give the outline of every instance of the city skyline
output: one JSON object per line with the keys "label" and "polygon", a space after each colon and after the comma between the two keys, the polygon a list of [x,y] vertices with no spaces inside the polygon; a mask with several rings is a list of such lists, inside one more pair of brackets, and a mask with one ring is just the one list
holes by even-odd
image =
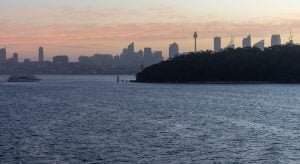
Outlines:
{"label": "city skyline", "polygon": [[[196,50],[196,48],[198,45],[198,41],[197,36],[195,39],[195,34],[198,32],[194,32],[193,37],[194,41],[193,45],[195,50],[184,51],[179,48],[180,46],[178,43],[174,42],[169,45],[167,54],[164,54],[163,51],[154,51],[154,52],[159,52],[162,56],[162,57],[166,59],[170,58],[171,59],[179,55],[183,55],[190,52],[201,51],[211,51],[218,52],[223,49],[230,48],[234,48],[234,49],[238,48],[255,47],[259,48],[263,51],[264,48],[271,47],[276,45],[295,44],[300,45],[294,42],[292,34],[290,32],[289,40],[282,43],[281,36],[280,34],[273,34],[270,38],[270,45],[266,45],[266,39],[259,40],[252,44],[252,37],[249,33],[246,38],[241,38],[241,44],[236,44],[236,40],[232,35],[228,43],[224,43],[223,38],[218,36],[214,37],[212,43],[213,49],[200,49]],[[76,56],[76,59],[68,54],[55,54],[48,57],[44,55],[44,47],[38,47],[37,57],[30,58],[22,57],[22,56],[15,61],[20,62],[25,61],[25,60],[41,62],[46,61],[52,61],[53,57],[60,56],[66,56],[70,57],[70,62],[78,62],[80,57],[85,56],[89,56],[93,55],[102,54],[110,55],[114,57],[120,57],[126,53],[132,54],[142,52],[144,54],[144,50],[149,48],[151,52],[151,48],[147,46],[143,48],[139,48],[137,52],[135,52],[135,42],[131,42],[128,46],[128,48],[123,47],[119,54],[105,53],[98,53],[98,52],[91,54],[87,54]],[[5,57],[7,60],[15,58],[15,54],[20,55],[15,51],[11,56],[8,52],[7,47],[0,48],[5,50]]]}
{"label": "city skyline", "polygon": [[[237,48],[242,46],[242,38],[250,33],[254,44],[264,38],[266,46],[270,46],[271,42],[269,38],[272,34],[281,34],[282,43],[288,42],[289,32],[291,28],[296,42],[298,42],[300,20],[298,17],[300,14],[297,7],[300,3],[299,1],[293,0],[284,1],[280,0],[268,0],[264,1],[252,0],[246,0],[242,2],[231,0],[214,0],[210,1],[198,0],[189,0],[188,3],[177,0],[165,0],[161,2],[155,2],[147,0],[139,1],[125,0],[121,1],[93,0],[84,1],[80,0],[63,0],[59,2],[52,2],[33,0],[29,0],[25,3],[18,0],[5,0],[0,8],[2,31],[0,37],[0,47],[7,47],[9,56],[17,51],[22,59],[31,58],[38,61],[36,47],[43,46],[47,51],[45,54],[45,60],[50,60],[54,55],[65,54],[69,55],[72,61],[82,55],[86,55],[98,53],[107,53],[115,55],[120,54],[120,50],[130,42],[135,42],[138,50],[148,46],[163,51],[164,57],[168,57],[168,45],[174,41],[180,45],[181,52],[192,51],[194,47],[191,35],[195,30],[199,33],[197,49],[213,49],[213,38],[216,36],[221,36],[223,46],[229,42],[231,36],[235,37]],[[264,8],[267,4],[268,8]]]}

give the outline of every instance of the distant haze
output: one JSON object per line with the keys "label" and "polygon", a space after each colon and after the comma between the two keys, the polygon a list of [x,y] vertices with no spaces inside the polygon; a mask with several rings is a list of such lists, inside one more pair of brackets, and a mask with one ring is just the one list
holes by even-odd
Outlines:
{"label": "distant haze", "polygon": [[213,49],[213,36],[221,36],[223,48],[229,41],[230,36],[235,36],[235,42],[237,46],[241,46],[241,38],[251,33],[254,43],[264,38],[266,42],[266,47],[270,45],[271,35],[277,33],[281,34],[283,42],[287,42],[290,28],[293,33],[295,43],[300,42],[300,0],[294,0],[175,0],[61,0],[57,1],[49,0],[1,0],[0,11],[0,21],[1,25],[0,36],[0,46],[6,46],[10,56],[14,52],[18,52],[21,59],[28,58],[37,59],[38,47],[42,45],[45,49],[46,59],[51,59],[53,55],[65,54],[70,56],[72,60],[76,60],[79,55],[91,55],[97,53],[109,53],[115,55],[121,53],[122,48],[127,46],[132,41],[136,43],[136,49],[141,49],[145,47],[151,47],[157,50],[163,50],[164,56],[168,56],[168,48],[169,44],[175,41],[180,45],[180,51],[193,51],[193,32],[197,29],[199,37],[199,49]]}

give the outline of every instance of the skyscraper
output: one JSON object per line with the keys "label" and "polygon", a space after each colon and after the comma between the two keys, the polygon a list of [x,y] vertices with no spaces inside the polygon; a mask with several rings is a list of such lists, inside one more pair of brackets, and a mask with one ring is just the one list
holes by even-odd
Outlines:
{"label": "skyscraper", "polygon": [[272,35],[271,42],[271,46],[281,45],[281,36],[278,34],[274,34],[276,35]]}
{"label": "skyscraper", "polygon": [[39,47],[39,63],[43,63],[44,61],[44,51],[43,47]]}
{"label": "skyscraper", "polygon": [[132,41],[132,43],[128,45],[128,55],[134,55],[134,44]]}
{"label": "skyscraper", "polygon": [[18,53],[14,53],[12,59],[13,64],[14,63],[18,63]]}
{"label": "skyscraper", "polygon": [[174,58],[179,55],[179,48],[178,44],[174,42],[175,43],[170,44],[169,49],[169,58]]}
{"label": "skyscraper", "polygon": [[147,47],[145,48],[144,49],[144,57],[146,58],[147,57],[151,57],[152,55],[152,49]]}
{"label": "skyscraper", "polygon": [[156,51],[154,52],[153,53],[153,61],[154,63],[158,63],[162,61],[163,61],[163,56],[162,51]]}
{"label": "skyscraper", "polygon": [[144,54],[143,50],[139,50],[137,53],[137,54],[139,58],[143,58]]}
{"label": "skyscraper", "polygon": [[144,49],[144,65],[145,67],[149,66],[153,63],[152,58],[152,49],[147,47],[145,48]]}
{"label": "skyscraper", "polygon": [[6,63],[6,48],[2,48],[1,50],[0,48],[0,63]]}
{"label": "skyscraper", "polygon": [[264,40],[262,40],[260,41],[255,44],[254,43],[254,47],[261,49],[263,51],[265,47],[265,43]]}
{"label": "skyscraper", "polygon": [[242,44],[243,48],[250,47],[251,47],[251,35],[249,35],[245,38],[243,38]]}
{"label": "skyscraper", "polygon": [[221,51],[221,37],[215,37],[214,40],[214,52],[218,52]]}

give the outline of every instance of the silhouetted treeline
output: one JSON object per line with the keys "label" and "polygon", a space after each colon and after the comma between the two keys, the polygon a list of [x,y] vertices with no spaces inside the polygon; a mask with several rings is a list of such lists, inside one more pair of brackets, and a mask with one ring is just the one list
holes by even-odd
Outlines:
{"label": "silhouetted treeline", "polygon": [[198,53],[191,53],[187,55],[183,55],[173,59],[165,61],[147,68],[137,74],[137,82],[177,82],[181,83],[190,82],[266,82],[300,83],[300,46],[292,45],[288,45],[284,46],[278,46],[267,48],[263,51],[257,48],[249,48],[227,49],[221,52],[215,53],[209,51]]}

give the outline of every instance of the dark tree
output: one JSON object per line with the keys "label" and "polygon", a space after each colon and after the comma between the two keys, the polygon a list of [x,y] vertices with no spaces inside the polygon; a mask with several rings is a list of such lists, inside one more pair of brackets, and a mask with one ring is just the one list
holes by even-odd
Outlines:
{"label": "dark tree", "polygon": [[137,77],[137,82],[156,82],[160,83],[167,82],[175,83],[176,82],[180,83],[195,82],[267,82],[280,83],[300,83],[300,46],[292,45],[288,45],[284,46],[276,46],[267,48],[263,51],[257,48],[249,48],[227,49],[221,52],[213,53],[209,51],[198,53],[192,53],[174,58],[146,68],[135,76]]}

